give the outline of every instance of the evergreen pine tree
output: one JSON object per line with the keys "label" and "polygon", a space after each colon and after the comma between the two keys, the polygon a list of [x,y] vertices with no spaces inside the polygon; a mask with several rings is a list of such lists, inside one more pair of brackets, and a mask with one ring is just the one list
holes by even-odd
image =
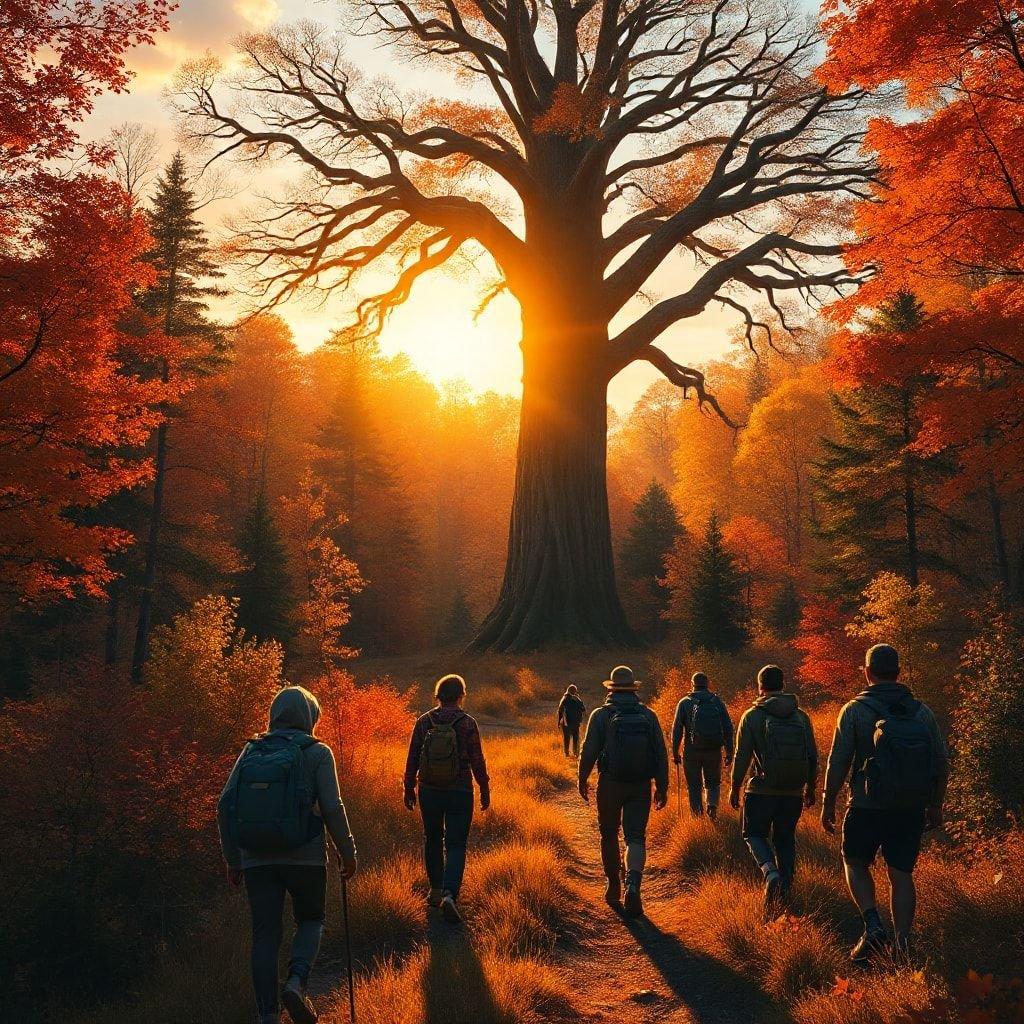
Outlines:
{"label": "evergreen pine tree", "polygon": [[744,621],[744,583],[733,557],[725,547],[717,514],[712,512],[704,539],[697,549],[690,593],[688,624],[689,644],[692,651],[703,650],[731,653],[741,649],[748,636]]}
{"label": "evergreen pine tree", "polygon": [[[819,535],[830,544],[828,559],[821,567],[836,595],[849,597],[861,592],[871,578],[884,569],[896,569],[915,587],[924,568],[950,569],[940,552],[941,540],[959,525],[933,502],[932,496],[955,469],[947,451],[927,455],[913,449],[921,428],[920,410],[924,400],[934,391],[935,379],[918,373],[894,385],[862,387],[831,397],[837,432],[835,440],[822,439],[823,455],[815,465],[813,477],[819,515]],[[922,324],[924,314],[920,303],[909,293],[902,293],[880,309],[869,329],[888,332],[907,332]]]}
{"label": "evergreen pine tree", "polygon": [[664,635],[665,627],[664,613],[668,610],[671,597],[670,591],[664,583],[666,558],[683,529],[667,489],[653,479],[633,508],[632,520],[620,551],[620,570],[626,585],[625,597],[627,607],[634,625],[640,632],[657,637]]}
{"label": "evergreen pine tree", "polygon": [[767,622],[777,637],[783,640],[791,640],[795,637],[800,623],[802,610],[795,584],[791,579],[787,579],[774,596],[768,610]]}
{"label": "evergreen pine tree", "polygon": [[286,644],[294,634],[292,616],[294,601],[289,578],[285,545],[270,510],[263,490],[257,493],[246,517],[239,539],[239,550],[246,562],[246,568],[239,574],[237,582],[238,608],[238,626],[251,636],[260,640],[275,639]]}
{"label": "evergreen pine tree", "polygon": [[[139,308],[168,339],[168,350],[156,358],[150,372],[164,381],[208,372],[216,366],[222,354],[219,330],[208,318],[208,300],[221,292],[209,283],[223,274],[209,256],[206,235],[196,215],[196,203],[182,155],[177,152],[158,180],[148,220],[154,244],[146,258],[153,265],[158,279],[138,300]],[[156,430],[154,441],[154,481],[144,543],[144,554],[132,667],[132,681],[139,684],[148,653],[159,564],[167,463],[169,421],[173,410],[164,410],[166,418]]]}

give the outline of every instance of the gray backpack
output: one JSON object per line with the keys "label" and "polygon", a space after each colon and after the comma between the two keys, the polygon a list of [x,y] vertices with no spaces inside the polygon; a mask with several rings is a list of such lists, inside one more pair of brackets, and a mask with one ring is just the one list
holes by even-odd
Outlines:
{"label": "gray backpack", "polygon": [[769,788],[784,791],[798,792],[806,786],[809,776],[811,756],[806,729],[801,715],[795,713],[788,717],[779,717],[769,714],[765,714],[763,756],[761,767],[765,783]]}
{"label": "gray backpack", "polygon": [[689,723],[688,736],[690,745],[696,750],[719,750],[725,745],[725,732],[718,700],[712,695],[708,694],[699,698],[695,696],[692,700],[692,710]]}
{"label": "gray backpack", "polygon": [[873,739],[874,748],[864,767],[865,792],[870,799],[885,809],[923,809],[929,804],[934,794],[935,780],[933,741],[929,727],[917,717],[921,704],[914,699],[890,706],[868,696],[860,696],[855,699],[872,710],[876,717]]}

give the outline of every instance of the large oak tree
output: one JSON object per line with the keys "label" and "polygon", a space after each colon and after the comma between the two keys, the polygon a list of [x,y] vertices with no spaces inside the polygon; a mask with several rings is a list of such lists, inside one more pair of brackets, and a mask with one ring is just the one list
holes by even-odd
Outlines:
{"label": "large oak tree", "polygon": [[[521,305],[524,392],[506,574],[498,603],[481,628],[476,645],[512,651],[557,638],[619,643],[632,639],[615,587],[605,479],[607,386],[623,368],[640,359],[727,419],[699,371],[678,363],[657,340],[716,301],[737,310],[754,337],[758,302],[781,311],[786,295],[834,292],[858,280],[837,261],[836,226],[846,200],[867,195],[875,170],[860,148],[861,90],[828,93],[814,77],[817,32],[793,12],[740,0],[348,0],[349,30],[388,45],[403,62],[423,61],[451,72],[459,99],[426,98],[395,83],[365,77],[345,58],[343,36],[306,24],[241,40],[242,70],[226,78],[207,60],[182,79],[180,102],[194,133],[221,154],[259,161],[286,153],[309,169],[305,183],[243,231],[236,248],[259,273],[269,302],[303,289],[346,288],[364,268],[393,265],[393,287],[358,305],[359,323],[374,333],[421,277],[460,255],[492,257],[499,289],[507,288]],[[643,306],[662,267],[672,280],[667,293]]]}

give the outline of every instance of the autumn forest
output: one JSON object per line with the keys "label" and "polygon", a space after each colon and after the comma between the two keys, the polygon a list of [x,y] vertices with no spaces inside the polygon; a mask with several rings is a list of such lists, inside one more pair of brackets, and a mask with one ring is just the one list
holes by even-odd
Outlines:
{"label": "autumn forest", "polygon": [[[269,700],[289,681],[317,694],[361,859],[352,891],[359,1019],[384,1024],[725,1023],[730,985],[749,1019],[767,1024],[1024,1022],[1024,396],[1024,10],[1004,0],[667,0],[337,0],[331,4],[136,0],[0,0],[0,919],[0,1016],[27,1023],[238,1024],[251,1020],[244,910],[223,886],[213,809],[242,741],[266,727]],[[807,813],[797,834],[810,859],[795,907],[765,927],[735,814],[712,824],[669,808],[652,825],[652,918],[665,933],[621,932],[635,972],[580,986],[608,935],[586,892],[597,839],[555,735],[554,704],[574,682],[591,710],[613,664],[632,664],[663,727],[700,670],[737,714],[751,701],[760,665],[781,665],[827,753],[837,708],[861,688],[864,650],[882,641],[900,649],[903,681],[936,712],[953,760],[945,821],[922,855],[920,961],[853,972],[845,958],[850,916],[835,843]],[[495,808],[476,823],[465,891],[471,925],[459,940],[436,937],[421,908],[418,823],[400,806],[404,744],[436,677],[461,672],[492,763]],[[319,985],[327,1024],[348,1020],[339,935],[330,909]]]}

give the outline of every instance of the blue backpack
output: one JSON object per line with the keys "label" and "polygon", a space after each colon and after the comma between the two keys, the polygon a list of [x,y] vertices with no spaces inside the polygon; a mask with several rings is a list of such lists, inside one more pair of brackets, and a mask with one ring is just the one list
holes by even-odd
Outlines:
{"label": "blue backpack", "polygon": [[323,827],[322,819],[313,811],[314,795],[309,789],[302,752],[319,741],[309,735],[292,736],[268,734],[251,740],[244,751],[237,771],[234,798],[235,840],[243,850],[259,855],[271,855],[299,847],[319,835]]}

